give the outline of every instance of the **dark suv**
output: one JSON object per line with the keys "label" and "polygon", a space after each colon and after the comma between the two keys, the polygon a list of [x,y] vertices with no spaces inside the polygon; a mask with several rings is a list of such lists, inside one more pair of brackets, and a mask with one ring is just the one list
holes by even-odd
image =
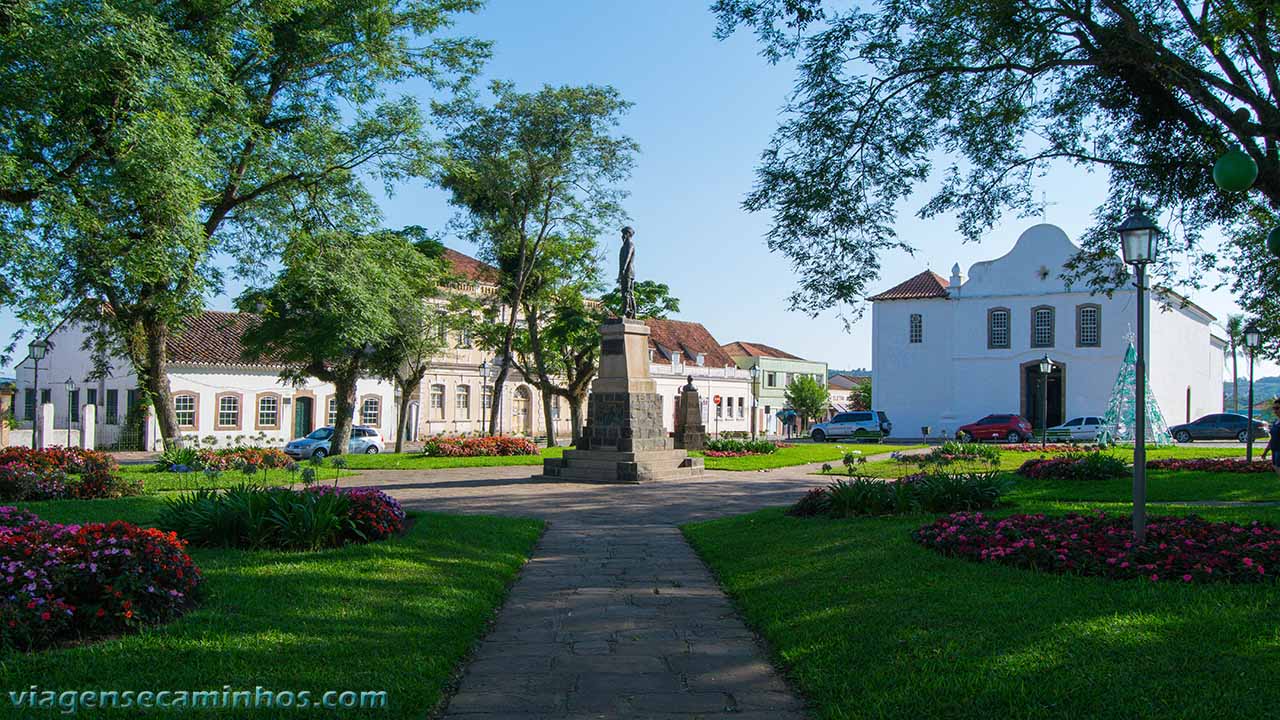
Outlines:
{"label": "dark suv", "polygon": [[[1171,435],[1178,443],[1187,443],[1197,440],[1236,440],[1243,443],[1248,441],[1247,429],[1249,420],[1246,416],[1232,413],[1218,413],[1204,416],[1192,422],[1168,428]],[[1254,419],[1254,439],[1268,438],[1268,426],[1266,422]]]}
{"label": "dark suv", "polygon": [[1032,435],[1032,425],[1024,418],[1015,414],[993,414],[985,417],[975,422],[960,427],[956,433],[956,438],[963,442],[990,440],[1004,440],[1011,443],[1031,441]]}

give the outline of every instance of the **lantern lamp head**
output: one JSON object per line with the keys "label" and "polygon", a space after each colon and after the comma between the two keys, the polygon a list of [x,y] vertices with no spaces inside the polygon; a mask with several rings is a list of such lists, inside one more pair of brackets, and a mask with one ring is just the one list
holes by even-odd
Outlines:
{"label": "lantern lamp head", "polygon": [[49,347],[49,343],[42,339],[36,339],[29,343],[28,348],[31,359],[38,361],[44,359],[47,353]]}
{"label": "lantern lamp head", "polygon": [[1244,337],[1246,346],[1250,348],[1256,348],[1260,346],[1261,338],[1261,334],[1255,323],[1249,323],[1244,330]]}
{"label": "lantern lamp head", "polygon": [[1053,363],[1047,354],[1039,361],[1039,369],[1042,375],[1047,375],[1053,370]]}
{"label": "lantern lamp head", "polygon": [[72,377],[68,377],[68,378],[64,383],[68,392],[73,391],[77,388],[76,382]]}
{"label": "lantern lamp head", "polygon": [[1155,222],[1146,215],[1142,207],[1138,206],[1130,213],[1116,230],[1120,238],[1123,259],[1126,264],[1135,266],[1144,265],[1155,261],[1158,250],[1159,229]]}

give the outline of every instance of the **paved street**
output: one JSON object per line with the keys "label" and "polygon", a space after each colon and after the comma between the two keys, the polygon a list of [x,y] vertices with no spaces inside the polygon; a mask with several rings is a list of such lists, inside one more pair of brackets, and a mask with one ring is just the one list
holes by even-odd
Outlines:
{"label": "paved street", "polygon": [[631,486],[532,482],[525,468],[472,468],[434,472],[388,471],[343,479],[343,485],[377,484],[411,508],[441,512],[499,514],[546,518],[550,525],[487,636],[480,644],[445,712],[445,718],[681,718],[731,715],[736,718],[804,718],[802,704],[783,682],[712,577],[681,536],[677,525],[691,520],[735,514],[790,502],[820,480],[804,474],[813,468],[791,468],[762,473],[708,473],[702,480]]}

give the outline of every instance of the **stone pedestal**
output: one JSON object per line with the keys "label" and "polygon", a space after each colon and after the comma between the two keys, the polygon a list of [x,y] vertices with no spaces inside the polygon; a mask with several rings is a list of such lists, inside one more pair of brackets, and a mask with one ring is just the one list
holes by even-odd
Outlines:
{"label": "stone pedestal", "polygon": [[689,385],[685,387],[680,396],[674,439],[675,448],[687,450],[703,450],[706,445],[706,428],[701,416],[701,404],[699,392],[692,385],[692,379]]}
{"label": "stone pedestal", "polygon": [[544,477],[584,482],[633,483],[700,476],[703,470],[703,459],[689,457],[686,451],[675,449],[664,428],[661,401],[649,372],[648,345],[649,329],[642,321],[631,319],[610,319],[602,327],[600,372],[593,384],[580,446],[564,453],[563,457],[544,460]]}

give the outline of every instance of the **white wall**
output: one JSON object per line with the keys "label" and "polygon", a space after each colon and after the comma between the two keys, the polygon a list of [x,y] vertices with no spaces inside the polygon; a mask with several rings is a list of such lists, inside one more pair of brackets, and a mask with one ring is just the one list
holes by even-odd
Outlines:
{"label": "white wall", "polygon": [[[664,427],[669,432],[674,432],[675,424],[676,403],[682,389],[688,382],[688,376],[692,375],[702,403],[703,421],[709,434],[715,435],[727,432],[750,432],[752,404],[750,372],[734,367],[720,368],[683,364],[674,369],[670,363],[650,363],[650,373],[657,387],[656,391],[661,398]],[[721,415],[717,417],[714,399],[717,395],[721,396]]]}

